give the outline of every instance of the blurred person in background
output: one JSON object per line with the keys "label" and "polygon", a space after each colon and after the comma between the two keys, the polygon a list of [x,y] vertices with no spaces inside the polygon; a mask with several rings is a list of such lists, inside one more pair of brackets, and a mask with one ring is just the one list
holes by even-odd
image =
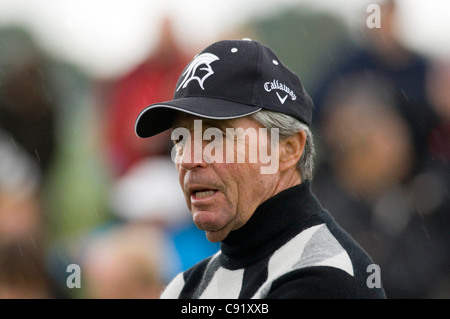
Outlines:
{"label": "blurred person in background", "polygon": [[0,128],[10,135],[12,139],[22,146],[29,156],[35,160],[39,165],[45,179],[54,159],[56,147],[56,124],[55,93],[53,84],[49,74],[48,61],[36,46],[28,34],[24,31],[12,27],[0,29],[0,50],[1,54],[0,61],[0,107]]}
{"label": "blurred person in background", "polygon": [[448,208],[450,203],[448,194],[450,178],[448,168],[432,161],[418,165],[419,155],[415,152],[414,141],[410,126],[399,111],[397,97],[389,82],[373,75],[350,76],[332,88],[325,100],[320,131],[323,136],[326,158],[316,174],[313,187],[319,199],[326,205],[334,207],[334,217],[368,252],[381,269],[384,287],[388,298],[431,298],[437,296],[448,296],[449,280],[449,224]]}
{"label": "blurred person in background", "polygon": [[[446,208],[449,204],[448,194],[450,177],[444,163],[436,161],[433,148],[429,146],[436,137],[442,137],[442,126],[437,127],[438,113],[429,96],[428,91],[434,91],[441,101],[445,95],[436,91],[444,86],[435,79],[427,90],[431,62],[403,45],[399,37],[397,27],[398,18],[396,1],[388,0],[380,3],[381,15],[381,27],[370,29],[364,24],[362,35],[355,47],[349,48],[347,58],[337,62],[338,65],[314,91],[317,134],[325,136],[319,143],[319,157],[322,162],[318,168],[314,186],[319,198],[325,202],[340,207],[335,213],[335,217],[362,245],[381,267],[387,297],[400,298],[418,298],[448,295],[449,287],[448,266],[449,262],[448,215]],[[440,142],[441,153],[445,146]],[[440,72],[439,81],[444,80]]]}
{"label": "blurred person in background", "polygon": [[[77,104],[82,98],[78,88],[80,83],[69,79],[73,77],[67,72],[70,67],[62,62],[58,62],[44,52],[30,32],[23,28],[10,26],[0,28],[0,127],[12,142],[16,144],[38,165],[41,176],[41,193],[50,226],[48,230],[52,235],[58,233],[64,222],[60,217],[65,210],[60,207],[53,210],[54,206],[64,201],[69,189],[66,177],[67,172],[75,170],[75,166],[61,162],[61,149],[73,147],[65,130],[75,131],[73,122],[77,117],[73,115],[80,110]],[[60,184],[53,188],[55,182]],[[66,191],[58,193],[62,188]],[[70,122],[65,119],[70,117]],[[78,156],[76,160],[80,161]]]}
{"label": "blurred person in background", "polygon": [[[67,276],[65,262],[56,269],[51,267],[52,256],[47,253],[54,241],[101,220],[99,213],[94,214],[101,188],[98,167],[93,171],[92,166],[95,162],[95,153],[90,152],[95,141],[91,126],[96,117],[84,118],[86,114],[92,115],[91,106],[88,95],[89,81],[77,68],[63,61],[57,61],[43,51],[29,32],[21,28],[12,26],[0,28],[0,129],[3,143],[0,159],[0,165],[9,180],[17,180],[20,175],[24,182],[11,189],[1,189],[1,207],[0,237],[4,236],[5,243],[0,252],[4,283],[3,296],[17,296],[42,297],[47,296],[66,297],[70,295],[63,285]],[[34,184],[34,190],[25,196],[31,180]],[[39,184],[34,181],[35,173],[39,175]],[[15,158],[16,163],[12,165],[11,158]],[[95,144],[95,152],[100,148]],[[30,166],[34,169],[24,169]]]}
{"label": "blurred person in background", "polygon": [[41,195],[41,174],[38,163],[33,160],[22,147],[12,140],[9,134],[0,131],[0,298],[52,298],[58,296],[45,266],[46,238],[45,217],[43,213],[43,204]]}
{"label": "blurred person in background", "polygon": [[158,299],[165,284],[163,278],[165,263],[163,259],[166,254],[163,235],[158,227],[132,223],[117,227],[93,236],[88,241],[83,249],[80,264],[83,276],[83,292],[85,298],[104,299]]}
{"label": "blurred person in background", "polygon": [[147,156],[153,156],[170,155],[171,144],[166,142],[170,140],[168,134],[152,138],[151,143],[145,143],[134,135],[135,120],[143,106],[170,98],[174,94],[172,90],[181,72],[188,60],[187,56],[176,43],[170,19],[165,17],[161,24],[161,31],[159,37],[159,42],[156,46],[156,50],[143,62],[127,74],[113,83],[109,90],[109,102],[106,108],[107,115],[106,128],[107,158],[111,165],[113,175],[118,177],[125,173],[132,165]]}
{"label": "blurred person in background", "polygon": [[418,156],[417,161],[427,161],[428,153],[427,142],[431,129],[435,125],[436,119],[435,113],[430,106],[427,98],[425,85],[430,63],[427,58],[407,48],[400,40],[397,27],[399,9],[395,0],[380,1],[380,28],[368,28],[365,18],[362,27],[361,36],[354,45],[348,48],[344,58],[334,61],[337,65],[314,90],[313,96],[315,103],[316,124],[319,128],[322,120],[324,100],[328,92],[336,83],[344,81],[354,75],[381,76],[393,87],[393,94],[397,95],[397,107],[399,112],[404,118],[411,129],[411,135],[415,152]]}
{"label": "blurred person in background", "polygon": [[9,135],[0,130],[0,189],[2,190],[1,197],[1,211],[0,236],[6,240],[13,240],[16,238],[33,237],[34,235],[41,234],[43,222],[43,217],[40,205],[40,199],[41,173],[37,163],[30,158],[20,145],[14,142]]}

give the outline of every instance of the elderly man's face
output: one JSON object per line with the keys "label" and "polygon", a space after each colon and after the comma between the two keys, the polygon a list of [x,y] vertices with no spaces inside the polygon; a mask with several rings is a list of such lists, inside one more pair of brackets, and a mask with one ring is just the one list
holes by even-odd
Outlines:
{"label": "elderly man's face", "polygon": [[[179,175],[179,179],[188,207],[192,214],[194,223],[201,229],[206,231],[207,238],[212,242],[222,241],[231,231],[239,228],[245,224],[259,205],[272,196],[279,177],[278,171],[272,174],[261,174],[261,168],[268,165],[262,163],[259,155],[253,161],[251,155],[255,153],[254,142],[250,138],[240,139],[226,134],[226,128],[233,129],[241,128],[245,131],[253,130],[258,136],[257,148],[258,152],[262,148],[266,150],[270,145],[270,136],[261,133],[261,124],[248,117],[231,120],[213,120],[201,119],[202,134],[195,130],[194,120],[200,120],[200,118],[181,113],[174,121],[174,129],[181,127],[186,129],[190,132],[189,141],[175,141],[176,157],[176,164]],[[208,129],[213,129],[222,134],[224,140],[218,139],[223,145],[223,155],[222,160],[209,161],[204,152],[212,140],[203,140],[201,135]],[[235,153],[239,154],[245,148],[245,161],[226,161],[227,146],[224,145],[231,142]],[[202,161],[194,161],[195,146],[201,146],[202,156]]]}

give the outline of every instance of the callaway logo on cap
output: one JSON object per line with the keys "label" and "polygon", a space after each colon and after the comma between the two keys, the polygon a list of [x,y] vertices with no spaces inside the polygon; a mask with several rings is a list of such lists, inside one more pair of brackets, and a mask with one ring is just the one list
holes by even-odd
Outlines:
{"label": "callaway logo on cap", "polygon": [[181,74],[175,89],[173,100],[165,102],[153,104],[145,108],[139,115],[136,121],[136,134],[140,137],[149,137],[171,128],[174,116],[179,111],[210,119],[230,119],[246,116],[264,109],[283,113],[291,116],[308,125],[311,124],[313,104],[299,77],[283,64],[273,50],[256,41],[248,40],[225,40],[214,43],[206,48],[193,59],[186,67]]}

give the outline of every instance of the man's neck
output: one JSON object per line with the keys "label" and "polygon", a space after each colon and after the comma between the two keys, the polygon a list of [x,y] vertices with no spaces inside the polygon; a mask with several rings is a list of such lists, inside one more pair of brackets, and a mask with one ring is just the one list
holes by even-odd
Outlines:
{"label": "man's neck", "polygon": [[272,197],[285,190],[300,184],[302,183],[302,180],[298,171],[294,168],[291,169],[282,173],[279,180],[275,186],[273,191],[270,197]]}

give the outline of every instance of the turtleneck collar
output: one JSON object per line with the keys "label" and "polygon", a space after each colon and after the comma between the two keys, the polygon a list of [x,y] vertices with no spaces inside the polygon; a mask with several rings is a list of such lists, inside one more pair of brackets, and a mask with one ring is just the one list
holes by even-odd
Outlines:
{"label": "turtleneck collar", "polygon": [[298,233],[298,225],[302,222],[314,215],[321,213],[323,209],[317,199],[312,193],[310,189],[310,181],[304,181],[304,182],[281,192],[266,201],[259,206],[246,224],[239,229],[231,232],[221,243],[221,249],[224,261],[234,267],[240,267],[242,263],[253,262],[269,254],[286,242],[295,234]]}

